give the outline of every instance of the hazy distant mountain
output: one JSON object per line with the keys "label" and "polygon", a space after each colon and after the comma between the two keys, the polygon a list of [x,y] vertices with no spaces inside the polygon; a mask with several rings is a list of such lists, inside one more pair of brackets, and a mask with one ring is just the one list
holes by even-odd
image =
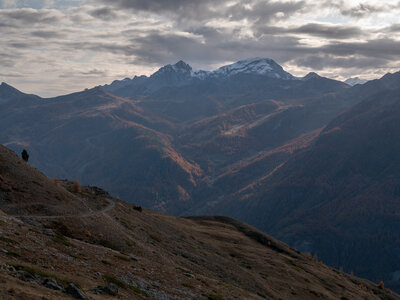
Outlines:
{"label": "hazy distant mountain", "polygon": [[[139,198],[142,205],[153,207],[160,203],[168,207],[168,199],[174,199],[172,210],[179,211],[179,205],[176,201],[185,201],[189,192],[195,185],[194,178],[202,173],[196,164],[188,162],[177,152],[166,136],[148,127],[169,127],[166,122],[145,114],[130,100],[119,98],[99,88],[51,99],[35,97],[18,98],[23,94],[16,93],[16,98],[8,103],[0,103],[0,128],[8,128],[0,132],[0,142],[19,153],[23,147],[30,151],[32,164],[52,177],[78,179],[84,183],[97,184],[126,199]],[[0,89],[0,94],[10,87],[3,85]]]}
{"label": "hazy distant mountain", "polygon": [[14,107],[20,105],[24,105],[28,103],[33,103],[36,101],[40,100],[40,97],[33,95],[25,94],[4,82],[2,82],[0,86],[0,105],[6,104],[7,108]]}
{"label": "hazy distant mountain", "polygon": [[359,84],[363,84],[367,82],[368,80],[361,79],[357,77],[352,77],[354,78],[350,78],[344,81],[347,84],[351,86],[353,86]]}
{"label": "hazy distant mountain", "polygon": [[149,77],[144,76],[136,77],[132,79],[127,78],[121,81],[115,81],[109,85],[104,86],[105,89],[119,96],[125,96],[134,97],[147,95],[164,87],[177,87],[194,83],[200,81],[216,80],[225,79],[236,75],[245,74],[261,75],[266,77],[287,80],[295,80],[296,78],[287,72],[273,60],[268,58],[253,58],[242,60],[230,65],[224,66],[214,71],[194,70],[191,66],[184,62],[180,61],[173,65],[167,65],[163,67]]}

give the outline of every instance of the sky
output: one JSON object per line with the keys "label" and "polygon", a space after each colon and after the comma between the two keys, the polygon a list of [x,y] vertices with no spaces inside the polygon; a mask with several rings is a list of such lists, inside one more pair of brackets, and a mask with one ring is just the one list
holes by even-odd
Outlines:
{"label": "sky", "polygon": [[4,81],[25,92],[47,97],[65,94],[137,75],[150,75],[164,65],[183,60],[196,69],[210,70],[243,59],[253,57],[270,57],[295,76],[302,76],[311,71],[330,78],[341,80],[357,76],[364,79],[378,78],[389,72],[400,71],[400,1],[303,0],[276,1],[272,0],[85,0],[0,0],[0,82]]}

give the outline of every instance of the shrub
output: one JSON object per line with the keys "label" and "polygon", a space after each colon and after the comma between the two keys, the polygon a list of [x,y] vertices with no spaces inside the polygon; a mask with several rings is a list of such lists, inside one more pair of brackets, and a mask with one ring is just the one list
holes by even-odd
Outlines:
{"label": "shrub", "polygon": [[18,242],[12,239],[2,236],[0,236],[0,241],[5,242],[9,244],[19,244]]}
{"label": "shrub", "polygon": [[72,192],[77,193],[82,193],[82,189],[81,184],[77,181],[79,180],[75,179],[71,187],[72,191]]}
{"label": "shrub", "polygon": [[382,281],[380,281],[378,285],[378,286],[380,289],[384,289],[384,282]]}
{"label": "shrub", "polygon": [[104,275],[103,277],[106,282],[108,283],[112,283],[116,285],[121,288],[126,288],[126,284],[118,279],[109,275]]}
{"label": "shrub", "polygon": [[53,241],[60,244],[67,246],[73,246],[68,240],[61,232],[57,230],[53,230],[53,231],[55,234],[54,238],[53,236]]}

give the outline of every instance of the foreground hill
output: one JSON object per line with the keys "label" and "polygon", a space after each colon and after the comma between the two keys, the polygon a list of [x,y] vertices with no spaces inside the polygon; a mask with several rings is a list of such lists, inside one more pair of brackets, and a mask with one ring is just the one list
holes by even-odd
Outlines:
{"label": "foreground hill", "polygon": [[[109,299],[115,296],[124,299],[285,299],[386,299],[400,299],[400,297],[384,287],[330,268],[314,259],[308,258],[286,245],[247,225],[225,217],[203,217],[179,218],[158,214],[118,200],[100,189],[92,187],[78,187],[66,181],[50,181],[4,147],[0,147],[0,183],[1,196],[0,205],[0,259],[0,294],[2,299]],[[54,194],[68,197],[70,201],[53,201]],[[82,204],[81,211],[74,211],[77,200]],[[24,208],[27,202],[36,207],[34,211]],[[17,189],[25,184],[25,198]],[[58,209],[47,209],[47,201],[50,207],[59,204]],[[17,217],[13,217],[16,206],[20,206]],[[15,206],[9,207],[9,199],[13,199]],[[49,197],[35,197],[47,193]],[[67,213],[60,215],[62,209]]]}
{"label": "foreground hill", "polygon": [[399,196],[400,176],[400,89],[381,92],[368,98],[330,122],[309,147],[304,149],[255,183],[243,186],[230,195],[222,198],[208,212],[233,216],[271,233],[301,250],[317,253],[323,261],[373,280],[383,280],[391,287],[399,289],[400,258],[398,254],[398,245],[400,238]]}

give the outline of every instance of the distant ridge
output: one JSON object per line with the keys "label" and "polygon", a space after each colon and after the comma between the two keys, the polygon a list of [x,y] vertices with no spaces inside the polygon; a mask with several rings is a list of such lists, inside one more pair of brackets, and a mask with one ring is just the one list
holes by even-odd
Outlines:
{"label": "distant ridge", "polygon": [[188,64],[181,60],[172,65],[170,64],[164,66],[150,76],[136,76],[131,79],[127,78],[121,80],[117,80],[108,85],[103,86],[106,90],[113,92],[119,89],[129,86],[137,86],[145,83],[151,86],[150,91],[164,86],[181,86],[196,80],[211,80],[228,78],[236,75],[245,74],[252,74],[260,76],[265,76],[271,78],[286,80],[298,80],[300,79],[287,72],[278,64],[273,59],[256,57],[246,59],[227,65],[221,67],[213,71],[195,70]]}
{"label": "distant ridge", "polygon": [[353,78],[349,78],[343,82],[345,82],[345,83],[351,86],[354,86],[358,84],[362,85],[363,84],[367,82],[368,80],[361,79],[358,77],[351,77]]}

